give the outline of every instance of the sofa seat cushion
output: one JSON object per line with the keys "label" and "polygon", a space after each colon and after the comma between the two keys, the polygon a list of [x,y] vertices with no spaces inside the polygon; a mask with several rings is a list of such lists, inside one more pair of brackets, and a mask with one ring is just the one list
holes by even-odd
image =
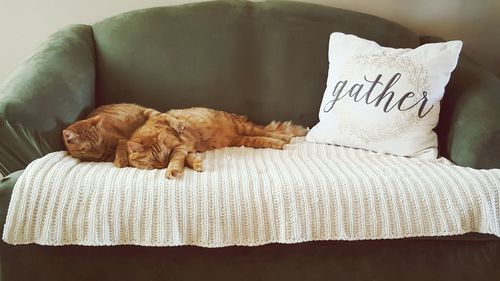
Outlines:
{"label": "sofa seat cushion", "polygon": [[13,193],[3,236],[4,241],[13,244],[35,243],[45,245],[117,245],[130,244],[148,246],[194,245],[208,247],[239,245],[255,246],[270,243],[293,243],[318,240],[355,240],[454,235],[475,232],[500,235],[500,170],[478,170],[456,166],[443,158],[435,160],[412,159],[329,145],[308,143],[302,138],[296,138],[283,150],[240,148],[227,148],[204,153],[206,170],[200,173],[188,169],[180,179],[169,180],[164,177],[165,170],[140,170],[133,168],[117,169],[110,163],[81,162],[62,151],[49,154],[31,163],[17,182]]}

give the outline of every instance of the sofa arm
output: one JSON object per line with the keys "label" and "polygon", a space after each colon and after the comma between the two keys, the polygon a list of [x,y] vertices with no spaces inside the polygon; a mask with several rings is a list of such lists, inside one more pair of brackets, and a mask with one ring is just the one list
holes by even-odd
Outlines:
{"label": "sofa arm", "polygon": [[6,221],[7,213],[9,206],[14,186],[17,181],[24,171],[25,170],[19,170],[1,179],[0,180],[0,236],[3,232],[3,228]]}
{"label": "sofa arm", "polygon": [[[441,112],[438,126],[436,130],[438,135],[440,154],[446,157],[458,165],[476,168],[500,168],[500,80],[462,53],[456,67],[446,88],[446,92],[441,103]],[[434,37],[421,37],[421,43],[441,42],[441,39]]]}
{"label": "sofa arm", "polygon": [[63,146],[61,134],[62,129],[88,112],[94,105],[95,69],[95,54],[92,30],[90,26],[82,25],[73,25],[62,29],[54,34],[4,82],[0,86],[0,172],[6,175],[14,171],[22,169],[31,161],[55,150],[61,150]]}

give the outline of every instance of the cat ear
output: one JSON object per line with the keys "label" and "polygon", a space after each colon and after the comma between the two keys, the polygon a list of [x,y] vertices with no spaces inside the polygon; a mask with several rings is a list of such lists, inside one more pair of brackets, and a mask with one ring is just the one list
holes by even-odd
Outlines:
{"label": "cat ear", "polygon": [[89,119],[89,120],[92,125],[98,127],[102,127],[104,121],[104,117],[102,115],[98,115],[96,116]]}
{"label": "cat ear", "polygon": [[70,130],[63,130],[63,136],[64,140],[68,143],[73,143],[79,136],[78,134]]}
{"label": "cat ear", "polygon": [[140,152],[144,150],[144,146],[142,144],[132,141],[128,141],[127,144],[128,149],[134,152]]}

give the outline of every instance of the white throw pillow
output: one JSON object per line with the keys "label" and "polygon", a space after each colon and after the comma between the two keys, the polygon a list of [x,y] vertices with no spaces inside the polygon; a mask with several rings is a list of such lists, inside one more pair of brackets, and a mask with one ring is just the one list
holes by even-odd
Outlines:
{"label": "white throw pillow", "polygon": [[337,32],[330,35],[329,52],[329,70],[327,84],[319,112],[320,122],[311,129],[306,138],[310,142],[326,143],[352,147],[404,156],[434,159],[437,157],[437,137],[433,130],[438,123],[440,103],[451,73],[455,68],[462,45],[462,41],[426,44],[414,49],[382,47],[375,42]]}

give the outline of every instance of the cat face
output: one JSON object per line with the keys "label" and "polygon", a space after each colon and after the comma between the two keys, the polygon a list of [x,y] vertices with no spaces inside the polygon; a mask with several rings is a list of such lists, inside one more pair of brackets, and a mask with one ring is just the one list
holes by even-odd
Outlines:
{"label": "cat face", "polygon": [[107,161],[112,154],[113,151],[107,147],[107,143],[106,139],[111,137],[107,135],[103,125],[104,118],[99,115],[98,116],[84,120],[78,121],[71,125],[63,131],[63,138],[65,146],[70,154],[75,157],[85,161]]}
{"label": "cat face", "polygon": [[160,130],[162,132],[141,137],[127,142],[129,162],[131,166],[141,169],[159,169],[166,168],[169,162],[169,157],[173,148],[181,143],[180,142],[175,134],[172,133],[167,130]]}

